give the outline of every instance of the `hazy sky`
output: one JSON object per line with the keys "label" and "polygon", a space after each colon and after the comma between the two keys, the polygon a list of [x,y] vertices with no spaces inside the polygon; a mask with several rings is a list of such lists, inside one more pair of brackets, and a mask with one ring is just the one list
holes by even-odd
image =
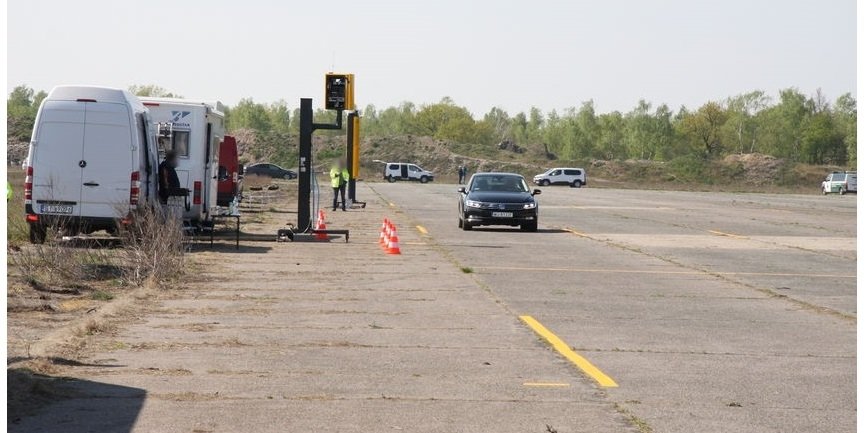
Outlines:
{"label": "hazy sky", "polygon": [[156,84],[190,98],[217,99],[232,105],[245,96],[264,102],[282,99],[297,107],[299,97],[313,97],[315,108],[322,105],[323,74],[329,70],[356,73],[356,105],[389,106],[406,100],[418,103],[435,102],[448,95],[478,115],[497,105],[513,114],[534,105],[546,111],[577,105],[591,98],[599,111],[630,110],[640,98],[677,107],[684,103],[688,107],[755,89],[776,93],[778,89],[794,86],[809,94],[819,87],[831,97],[856,90],[856,0],[718,0],[474,1],[398,0],[227,1],[165,0],[130,1],[8,0],[8,90],[21,83],[46,91],[56,84],[84,83],[123,87],[133,84]]}

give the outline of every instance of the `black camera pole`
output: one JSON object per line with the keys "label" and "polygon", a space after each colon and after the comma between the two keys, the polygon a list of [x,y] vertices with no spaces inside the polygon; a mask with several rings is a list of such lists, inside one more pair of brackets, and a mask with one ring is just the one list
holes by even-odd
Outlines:
{"label": "black camera pole", "polygon": [[314,228],[311,223],[311,177],[315,175],[312,165],[312,135],[315,130],[338,130],[342,129],[343,110],[336,110],[336,120],[334,124],[318,124],[313,122],[312,98],[300,98],[300,121],[298,195],[298,225],[295,232],[309,232]]}
{"label": "black camera pole", "polygon": [[356,172],[354,153],[356,144],[354,138],[357,133],[355,130],[355,120],[358,116],[358,111],[349,111],[347,117],[347,134],[346,161],[347,169],[350,174],[350,179],[348,185],[348,198],[351,204],[356,202],[356,177],[352,174]]}

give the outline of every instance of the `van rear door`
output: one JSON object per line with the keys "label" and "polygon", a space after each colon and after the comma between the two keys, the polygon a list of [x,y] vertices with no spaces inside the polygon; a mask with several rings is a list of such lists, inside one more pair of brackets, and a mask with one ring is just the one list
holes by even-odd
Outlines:
{"label": "van rear door", "polygon": [[[130,114],[126,105],[109,103],[87,102],[84,135],[81,201],[81,217],[101,217],[116,218],[124,216],[129,208],[131,180],[133,169],[133,148],[132,135],[135,130],[130,123]],[[144,176],[144,172],[136,176]]]}
{"label": "van rear door", "polygon": [[40,113],[35,137],[34,150],[30,163],[33,168],[33,211],[38,214],[52,214],[74,216],[79,216],[82,183],[80,163],[82,156],[85,116],[85,108],[83,103],[72,101],[46,101]]}

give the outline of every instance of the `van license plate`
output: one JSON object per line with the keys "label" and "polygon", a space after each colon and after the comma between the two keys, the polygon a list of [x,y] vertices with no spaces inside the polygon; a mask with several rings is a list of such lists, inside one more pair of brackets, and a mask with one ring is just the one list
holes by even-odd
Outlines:
{"label": "van license plate", "polygon": [[505,218],[509,218],[513,217],[513,213],[511,212],[492,212],[492,216],[494,217]]}
{"label": "van license plate", "polygon": [[40,209],[40,213],[47,214],[72,214],[73,210],[73,205],[57,205],[43,204]]}

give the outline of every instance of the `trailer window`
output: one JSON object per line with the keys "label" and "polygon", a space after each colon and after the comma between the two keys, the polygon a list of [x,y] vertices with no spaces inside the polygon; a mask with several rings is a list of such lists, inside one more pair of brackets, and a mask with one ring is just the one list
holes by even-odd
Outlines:
{"label": "trailer window", "polygon": [[172,150],[174,150],[179,157],[189,157],[189,139],[190,131],[173,131],[172,138]]}

